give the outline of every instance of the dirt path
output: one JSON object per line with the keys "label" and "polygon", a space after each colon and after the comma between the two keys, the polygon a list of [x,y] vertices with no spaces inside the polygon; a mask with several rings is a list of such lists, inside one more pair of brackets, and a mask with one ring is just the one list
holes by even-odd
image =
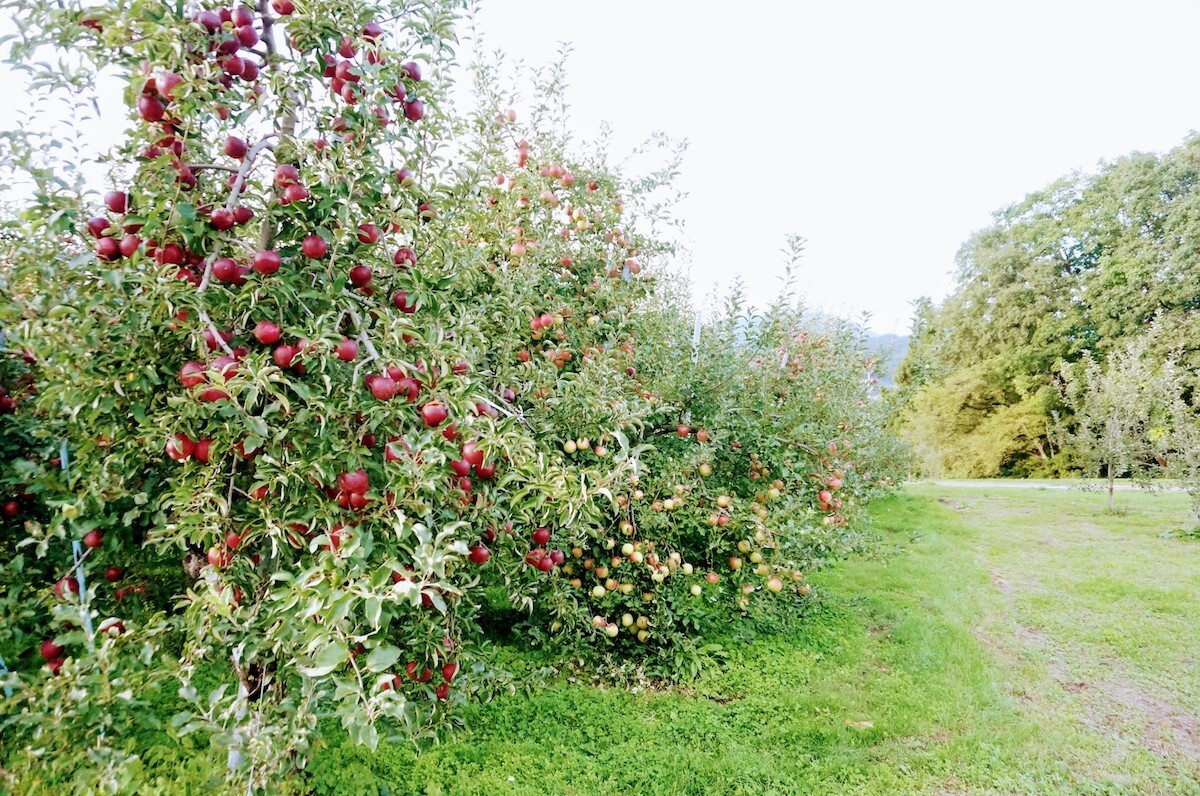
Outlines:
{"label": "dirt path", "polygon": [[1200,778],[1200,562],[1200,543],[1163,538],[1171,523],[1155,501],[1168,501],[1173,508],[1182,502],[1181,496],[1126,496],[1137,504],[1122,517],[1104,514],[1102,498],[1092,493],[1061,494],[1069,485],[1024,486],[1018,482],[938,482],[911,488],[957,511],[968,521],[973,534],[961,541],[971,547],[993,590],[996,605],[976,634],[1008,676],[1006,686],[1027,714],[1069,740],[1076,758],[1070,762],[1091,780],[1111,783],[1112,793],[1189,793]]}

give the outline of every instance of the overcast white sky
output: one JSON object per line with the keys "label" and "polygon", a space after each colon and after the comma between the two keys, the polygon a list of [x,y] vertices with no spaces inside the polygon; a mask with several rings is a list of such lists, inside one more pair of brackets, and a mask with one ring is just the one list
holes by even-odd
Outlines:
{"label": "overcast white sky", "polygon": [[925,293],[940,298],[950,289],[954,254],[972,231],[988,225],[991,212],[1066,173],[1135,150],[1168,150],[1200,125],[1200,3],[1168,0],[1007,0],[1003,2],[854,2],[609,0],[604,3],[538,0],[483,0],[479,22],[490,43],[534,63],[550,60],[560,40],[574,44],[568,67],[574,126],[584,134],[606,119],[631,143],[658,129],[691,141],[680,184],[691,195],[681,209],[693,247],[692,275],[699,296],[741,274],[760,303],[768,300],[776,287],[784,236],[793,231],[809,239],[803,281],[810,301],[852,315],[869,310],[876,331],[907,331],[912,300]]}
{"label": "overcast white sky", "polygon": [[[535,65],[549,62],[562,41],[574,46],[568,65],[572,128],[586,139],[606,120],[630,147],[657,129],[691,142],[679,185],[690,194],[678,211],[686,221],[695,294],[700,301],[741,275],[756,303],[767,303],[778,285],[785,236],[793,231],[809,239],[801,283],[810,303],[854,317],[869,311],[875,331],[907,332],[912,300],[924,294],[940,298],[950,289],[954,254],[971,232],[988,225],[991,212],[1064,174],[1134,150],[1166,150],[1200,126],[1199,0],[1009,0],[1005,2],[714,2],[710,0],[482,0],[478,23],[489,44]],[[0,80],[0,106],[21,108],[12,79]]]}

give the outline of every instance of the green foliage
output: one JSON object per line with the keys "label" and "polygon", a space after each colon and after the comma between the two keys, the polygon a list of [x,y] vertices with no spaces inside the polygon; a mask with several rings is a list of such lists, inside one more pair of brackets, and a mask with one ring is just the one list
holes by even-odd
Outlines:
{"label": "green foliage", "polygon": [[1114,507],[1114,480],[1126,473],[1136,482],[1146,484],[1154,477],[1169,473],[1169,459],[1185,461],[1190,457],[1184,451],[1194,445],[1190,429],[1195,422],[1189,407],[1182,397],[1184,392],[1183,373],[1174,361],[1155,362],[1149,350],[1159,331],[1153,326],[1146,334],[1129,340],[1123,349],[1111,353],[1104,368],[1086,351],[1082,360],[1065,372],[1064,395],[1066,404],[1073,410],[1075,429],[1071,437],[1072,446],[1089,476],[1102,471],[1107,478],[1109,509]]}
{"label": "green foliage", "polygon": [[[531,694],[468,708],[468,731],[420,755],[405,746],[382,745],[374,753],[342,741],[318,750],[307,774],[320,794],[383,793],[508,794],[581,793],[743,794],[781,793],[925,794],[957,791],[1012,794],[1151,793],[1195,794],[1200,783],[1185,743],[1161,734],[1160,720],[1101,691],[1118,672],[1165,704],[1177,706],[1181,723],[1198,697],[1195,681],[1177,660],[1194,655],[1200,642],[1189,629],[1200,611],[1190,542],[1160,539],[1160,529],[1178,523],[1187,510],[1182,495],[1130,494],[1130,517],[1099,512],[1092,495],[1069,490],[919,488],[871,505],[872,513],[890,553],[819,574],[824,597],[800,630],[730,645],[730,665],[687,687],[614,689],[583,682],[576,671]],[[1007,577],[1011,594],[995,588],[991,568]],[[1101,716],[1123,727],[1117,735]]]}
{"label": "green foliage", "polygon": [[[220,766],[208,790],[272,789],[333,733],[372,750],[388,739],[426,746],[460,721],[457,710],[525,683],[499,666],[484,629],[508,624],[512,639],[620,678],[692,679],[725,652],[705,639],[736,624],[748,629],[812,607],[807,575],[865,545],[856,523],[865,500],[888,489],[901,463],[868,387],[869,357],[849,326],[812,324],[788,291],[761,316],[733,300],[700,333],[656,276],[673,250],[661,233],[679,149],[662,137],[652,143],[665,162],[647,176],[614,173],[599,154],[579,158],[559,133],[561,72],[538,77],[529,121],[518,123],[490,65],[476,69],[479,111],[453,114],[446,100],[455,63],[457,0],[423,2],[304,4],[291,16],[260,3],[249,26],[148,2],[92,7],[85,16],[44,3],[30,8],[8,58],[27,64],[38,47],[78,52],[87,70],[122,73],[132,126],[112,162],[118,192],[98,211],[91,196],[51,177],[30,145],[14,163],[37,188],[5,238],[5,274],[13,274],[13,334],[37,356],[28,428],[3,442],[37,454],[15,475],[39,501],[33,519],[4,537],[17,554],[3,572],[4,643],[15,661],[0,761],[33,787],[155,791],[163,744],[184,739]],[[42,667],[33,640],[53,635],[63,647]],[[47,76],[47,89],[77,89],[75,69]],[[89,586],[76,596],[62,578],[83,571]],[[60,473],[46,458],[66,449]]]}
{"label": "green foliage", "polygon": [[1071,426],[1072,414],[1060,399],[1060,363],[1077,363],[1086,351],[1100,363],[1156,320],[1163,330],[1147,353],[1156,363],[1177,349],[1181,368],[1192,375],[1200,365],[1198,251],[1200,247],[1200,203],[1195,190],[1200,171],[1200,139],[1193,138],[1166,155],[1134,154],[1105,165],[1095,175],[1073,174],[995,214],[993,226],[975,235],[959,252],[957,289],[939,306],[920,305],[910,353],[899,375],[900,390],[908,401],[902,422],[907,437],[926,452],[922,458],[928,472],[964,477],[1053,471],[1050,461],[1062,453],[1061,425]]}

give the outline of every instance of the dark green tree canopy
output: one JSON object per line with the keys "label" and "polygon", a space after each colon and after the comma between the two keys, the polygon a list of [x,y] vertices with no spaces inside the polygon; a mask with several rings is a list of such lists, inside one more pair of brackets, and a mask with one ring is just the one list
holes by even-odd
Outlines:
{"label": "dark green tree canopy", "polygon": [[926,302],[918,304],[912,348],[898,375],[899,387],[911,396],[907,411],[909,426],[934,462],[949,475],[974,476],[1047,472],[1065,466],[1061,460],[1051,465],[1057,443],[1052,417],[1064,410],[1057,398],[1060,364],[1077,362],[1086,350],[1101,361],[1157,318],[1162,328],[1161,345],[1181,350],[1183,367],[1193,374],[1200,363],[1200,260],[1200,194],[1195,189],[1200,176],[1200,137],[1192,137],[1167,154],[1135,153],[1103,165],[1093,174],[1073,173],[995,214],[992,226],[974,235],[958,252],[956,289],[939,307]]}

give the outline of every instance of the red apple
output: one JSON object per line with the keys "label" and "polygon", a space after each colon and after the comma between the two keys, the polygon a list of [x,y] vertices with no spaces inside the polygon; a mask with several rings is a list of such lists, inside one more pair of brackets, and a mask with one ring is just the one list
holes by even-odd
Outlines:
{"label": "red apple", "polygon": [[406,665],[406,673],[409,679],[419,682],[428,682],[432,677],[432,671],[426,668],[420,668],[416,662],[411,662]]}
{"label": "red apple", "polygon": [[68,599],[69,594],[79,594],[79,585],[77,580],[72,577],[64,577],[55,582],[53,589],[58,599],[63,600]]}
{"label": "red apple", "polygon": [[215,11],[205,10],[200,12],[195,16],[195,20],[205,27],[209,33],[214,33],[221,29],[222,23],[221,16]]}
{"label": "red apple", "polygon": [[199,397],[202,402],[213,403],[231,398],[226,391],[218,388],[210,388],[201,392]]}
{"label": "red apple", "polygon": [[83,538],[83,544],[88,547],[94,549],[99,548],[103,543],[105,534],[103,530],[97,529],[91,529]]}
{"label": "red apple", "polygon": [[343,492],[365,494],[369,488],[369,477],[365,470],[361,469],[342,473],[338,478],[338,486]]}
{"label": "red apple", "polygon": [[137,110],[142,119],[148,122],[157,122],[161,120],[165,114],[165,107],[162,101],[155,96],[141,95],[136,102]]}
{"label": "red apple", "polygon": [[328,244],[320,235],[312,234],[304,238],[301,249],[305,256],[314,259],[320,259],[325,257],[328,251]]}
{"label": "red apple", "polygon": [[481,565],[487,562],[490,558],[490,550],[486,547],[482,545],[477,545],[469,548],[469,559],[473,564]]}
{"label": "red apple", "polygon": [[259,41],[258,33],[251,23],[237,27],[236,35],[238,41],[241,46],[248,49],[254,47]]}
{"label": "red apple", "polygon": [[126,234],[119,242],[118,247],[120,254],[125,257],[132,257],[136,252],[142,243],[142,239],[136,235],[132,234]]}
{"label": "red apple", "polygon": [[240,28],[249,25],[253,25],[255,21],[255,16],[253,11],[249,8],[243,6],[232,8],[230,20],[234,26]]}
{"label": "red apple", "polygon": [[541,528],[537,528],[532,534],[532,541],[539,546],[545,546],[550,540],[552,535],[549,529],[543,527]]}
{"label": "red apple", "polygon": [[191,457],[194,451],[195,445],[186,435],[181,434],[177,434],[168,439],[166,446],[166,452],[169,457],[178,461],[181,461]]}
{"label": "red apple", "polygon": [[105,580],[111,583],[119,582],[124,575],[124,571],[121,567],[111,566],[105,570],[104,575]]}
{"label": "red apple", "polygon": [[112,262],[120,259],[122,255],[119,242],[114,237],[103,237],[98,240],[96,244],[96,250],[97,258],[105,262]]}
{"label": "red apple", "polygon": [[184,364],[181,369],[180,374],[180,380],[183,386],[190,389],[204,383],[206,379],[205,375],[205,366],[201,363],[192,361]]}
{"label": "red apple", "polygon": [[236,376],[238,372],[238,363],[236,358],[228,355],[223,355],[213,359],[209,364],[208,370],[220,376],[223,380],[228,380]]}
{"label": "red apple", "polygon": [[281,265],[281,258],[275,251],[267,250],[261,250],[256,253],[253,260],[253,269],[263,275],[268,275],[276,273],[279,269]]}
{"label": "red apple", "polygon": [[422,418],[426,424],[431,427],[437,427],[448,418],[448,411],[444,405],[437,401],[433,401],[424,405],[421,410]]}
{"label": "red apple", "polygon": [[182,78],[179,74],[172,72],[161,72],[156,79],[156,84],[158,92],[165,98],[169,100],[174,100],[174,89],[182,82]]}
{"label": "red apple", "polygon": [[[205,329],[203,335],[206,346],[209,351],[217,351],[220,347],[217,336],[213,333],[211,329]],[[232,331],[221,331],[219,334],[222,341],[229,343],[233,337]]]}
{"label": "red apple", "polygon": [[232,211],[222,207],[213,210],[210,214],[210,222],[215,229],[220,230],[227,230],[235,226],[236,220]]}
{"label": "red apple", "polygon": [[397,291],[392,297],[392,302],[395,308],[406,314],[410,314],[415,313],[416,309],[415,302],[410,303],[409,297],[406,291]]}
{"label": "red apple", "polygon": [[360,242],[366,244],[375,244],[381,239],[382,233],[377,225],[370,223],[363,223],[358,226],[358,232],[357,237]]}
{"label": "red apple", "polygon": [[155,257],[156,261],[163,265],[182,265],[185,257],[182,247],[174,243],[169,243],[157,249],[155,253]]}
{"label": "red apple", "polygon": [[245,157],[248,151],[248,147],[245,141],[238,137],[234,136],[230,136],[226,141],[224,147],[224,153],[228,156],[239,160]]}
{"label": "red apple", "polygon": [[210,455],[213,439],[203,439],[195,443],[193,450],[193,456],[198,462],[206,464],[210,462]]}
{"label": "red apple", "polygon": [[284,188],[281,200],[283,204],[289,204],[302,201],[308,198],[310,194],[305,187],[297,183],[293,183],[288,185]]}
{"label": "red apple", "polygon": [[393,260],[396,265],[407,268],[417,265],[417,255],[411,248],[405,247],[401,247],[394,254]]}
{"label": "red apple", "polygon": [[39,651],[44,660],[49,661],[61,658],[64,652],[64,647],[57,644],[51,639],[46,639],[40,646]]}
{"label": "red apple", "polygon": [[227,258],[220,258],[213,262],[211,271],[213,278],[225,283],[231,283],[236,281],[240,275],[238,265],[234,260]]}
{"label": "red apple", "polygon": [[408,121],[417,122],[424,118],[425,112],[425,106],[419,99],[410,99],[403,102],[404,114]]}
{"label": "red apple", "polygon": [[126,212],[128,201],[128,197],[126,193],[122,191],[108,191],[104,197],[104,203],[108,210],[117,214],[122,214]]}
{"label": "red apple", "polygon": [[479,447],[476,441],[472,440],[463,444],[462,449],[462,457],[473,466],[478,467],[483,464],[484,456],[484,452]]}
{"label": "red apple", "polygon": [[281,337],[281,330],[279,326],[269,321],[259,321],[256,325],[253,331],[253,335],[258,342],[264,345],[273,345],[278,342]]}
{"label": "red apple", "polygon": [[87,223],[87,229],[90,235],[96,238],[101,238],[105,231],[111,227],[111,223],[107,218],[101,217],[92,217]]}
{"label": "red apple", "polygon": [[336,346],[336,356],[341,361],[351,361],[355,359],[359,352],[358,344],[353,340],[345,338]]}
{"label": "red apple", "polygon": [[375,398],[382,401],[390,400],[397,393],[397,383],[389,377],[385,376],[378,376],[371,381],[369,388]]}
{"label": "red apple", "polygon": [[360,264],[350,269],[349,276],[349,280],[352,285],[356,287],[364,287],[370,283],[372,275],[372,270],[369,266]]}
{"label": "red apple", "polygon": [[401,69],[412,82],[420,82],[422,78],[422,73],[418,64],[412,60],[402,65]]}
{"label": "red apple", "polygon": [[281,368],[291,368],[295,359],[299,353],[297,347],[285,344],[277,347],[273,352],[273,361]]}
{"label": "red apple", "polygon": [[276,167],[274,175],[274,181],[277,186],[284,188],[288,185],[298,182],[299,178],[299,174],[298,170],[295,166],[288,164],[281,164]]}

